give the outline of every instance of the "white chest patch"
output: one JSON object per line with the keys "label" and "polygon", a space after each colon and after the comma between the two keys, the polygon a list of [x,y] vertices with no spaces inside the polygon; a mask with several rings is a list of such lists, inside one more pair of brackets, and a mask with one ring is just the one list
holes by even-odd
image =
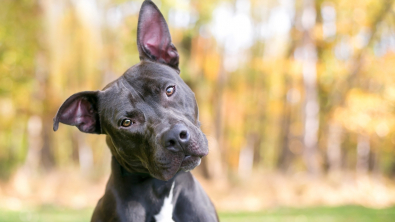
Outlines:
{"label": "white chest patch", "polygon": [[175,182],[173,182],[169,195],[169,196],[164,199],[164,202],[162,207],[160,211],[157,215],[154,216],[157,222],[174,222],[174,220],[172,218],[173,211],[173,207],[174,207],[172,203],[173,195],[173,191]]}

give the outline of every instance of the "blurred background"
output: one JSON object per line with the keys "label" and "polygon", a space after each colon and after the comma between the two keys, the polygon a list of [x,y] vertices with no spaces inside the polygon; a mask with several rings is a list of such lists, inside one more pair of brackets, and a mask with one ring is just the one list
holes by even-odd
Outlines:
{"label": "blurred background", "polygon": [[[336,221],[366,221],[388,221],[395,216],[395,136],[395,5],[393,0],[216,0],[154,0],[168,22],[173,41],[180,54],[181,76],[195,93],[199,105],[202,128],[209,141],[210,153],[193,173],[206,189],[219,211],[223,221]],[[0,5],[0,216],[3,221],[88,221],[97,200],[103,195],[110,170],[110,152],[105,143],[105,136],[82,134],[77,128],[64,125],[55,133],[52,129],[52,120],[63,101],[76,92],[100,89],[123,74],[126,69],[139,62],[136,40],[137,19],[142,0],[1,0]],[[364,219],[349,220],[365,214]]]}

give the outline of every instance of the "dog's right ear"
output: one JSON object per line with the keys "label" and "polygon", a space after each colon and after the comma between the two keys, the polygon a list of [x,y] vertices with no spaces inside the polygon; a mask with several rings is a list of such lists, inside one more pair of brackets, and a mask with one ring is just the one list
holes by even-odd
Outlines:
{"label": "dog's right ear", "polygon": [[163,16],[157,7],[153,2],[149,0],[145,0],[142,5],[139,14],[138,26],[137,35],[137,42],[140,58],[141,61],[146,59],[162,63],[168,65],[172,67],[179,73],[179,56],[176,48],[172,43],[170,33],[166,22]]}
{"label": "dog's right ear", "polygon": [[53,130],[57,131],[60,122],[68,125],[75,126],[81,131],[86,133],[101,134],[101,129],[99,116],[98,109],[98,95],[99,91],[87,91],[83,92],[77,93],[71,96],[62,104],[53,120]]}

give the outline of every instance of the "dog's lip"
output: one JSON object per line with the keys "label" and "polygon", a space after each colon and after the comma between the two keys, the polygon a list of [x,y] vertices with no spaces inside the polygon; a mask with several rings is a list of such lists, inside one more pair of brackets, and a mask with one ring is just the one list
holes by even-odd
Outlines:
{"label": "dog's lip", "polygon": [[186,160],[190,159],[192,156],[190,155],[185,155],[184,159],[183,160],[183,161]]}
{"label": "dog's lip", "polygon": [[201,157],[200,156],[192,155],[185,155],[183,160],[182,161],[182,162],[189,161],[195,161],[199,159],[201,159]]}
{"label": "dog's lip", "polygon": [[192,169],[199,165],[200,165],[201,159],[199,156],[187,155],[186,154],[181,164],[181,167],[193,168]]}

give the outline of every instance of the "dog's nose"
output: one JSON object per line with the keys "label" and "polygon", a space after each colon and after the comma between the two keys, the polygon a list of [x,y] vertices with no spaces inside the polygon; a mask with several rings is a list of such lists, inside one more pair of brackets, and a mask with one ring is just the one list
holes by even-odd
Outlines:
{"label": "dog's nose", "polygon": [[162,141],[164,145],[167,149],[172,151],[177,152],[181,151],[183,148],[187,147],[190,140],[190,135],[186,126],[182,124],[177,124],[169,130],[163,134],[162,139]]}

